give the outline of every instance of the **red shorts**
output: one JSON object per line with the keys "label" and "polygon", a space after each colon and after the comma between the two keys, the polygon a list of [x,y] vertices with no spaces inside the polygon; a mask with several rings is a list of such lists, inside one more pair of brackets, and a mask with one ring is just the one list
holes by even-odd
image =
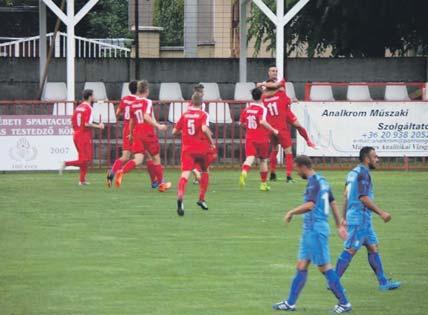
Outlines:
{"label": "red shorts", "polygon": [[213,154],[208,152],[206,153],[202,153],[198,152],[198,153],[186,151],[182,151],[181,156],[182,171],[190,171],[196,168],[196,167],[200,167],[201,171],[205,171],[208,169],[209,165],[215,158],[213,160]]}
{"label": "red shorts", "polygon": [[292,124],[296,122],[297,120],[297,118],[294,113],[290,110],[288,110],[286,114],[286,119],[288,124]]}
{"label": "red shorts", "polygon": [[269,145],[270,145],[268,141],[264,142],[258,142],[250,140],[246,140],[245,148],[246,156],[254,156],[258,158],[265,159],[269,158]]}
{"label": "red shorts", "polygon": [[91,161],[93,156],[93,152],[91,135],[74,134],[73,139],[76,148],[78,152],[78,160],[83,161]]}
{"label": "red shorts", "polygon": [[131,148],[132,146],[129,140],[129,123],[125,123],[123,127],[122,135],[123,143],[122,147],[122,151],[131,151]]}
{"label": "red shorts", "polygon": [[157,137],[149,137],[151,138],[144,137],[140,135],[134,135],[133,139],[132,148],[132,153],[137,154],[137,153],[141,153],[143,154],[147,152],[148,153],[152,156],[159,154],[160,150],[160,145]]}
{"label": "red shorts", "polygon": [[279,144],[285,149],[291,147],[292,145],[292,140],[290,131],[287,129],[281,129],[283,130],[279,130],[279,134],[277,135],[271,134],[270,138],[271,140],[271,142],[274,147]]}

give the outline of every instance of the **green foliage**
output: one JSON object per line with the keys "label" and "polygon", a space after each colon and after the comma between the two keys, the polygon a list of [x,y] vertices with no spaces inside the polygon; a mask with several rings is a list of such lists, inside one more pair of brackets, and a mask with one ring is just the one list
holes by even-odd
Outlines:
{"label": "green foliage", "polygon": [[[322,53],[331,46],[333,56],[376,57],[382,57],[385,53],[385,49],[389,49],[393,52],[402,55],[411,49],[417,50],[420,54],[428,54],[428,23],[426,23],[426,12],[428,12],[428,1],[420,0],[409,1],[399,0],[360,0],[356,1],[350,0],[312,0],[307,5],[292,21],[286,28],[286,39],[289,53],[299,49],[301,43],[308,43],[307,54],[312,57],[315,53]],[[260,51],[262,41],[266,41],[269,50],[273,50],[276,42],[274,26],[260,11],[257,7],[253,5],[250,18],[249,38],[254,38],[256,42],[256,52]],[[266,4],[275,10],[274,6],[275,0],[265,0]],[[286,2],[289,9],[296,0]]]}
{"label": "green foliage", "polygon": [[161,34],[160,42],[162,46],[179,46],[183,45],[184,12],[184,0],[155,0],[154,25],[164,28]]}
{"label": "green foliage", "polygon": [[82,22],[87,24],[87,29],[86,36],[97,38],[117,38],[130,37],[131,35],[128,26],[128,1],[108,0],[100,0],[98,4],[93,9]]}

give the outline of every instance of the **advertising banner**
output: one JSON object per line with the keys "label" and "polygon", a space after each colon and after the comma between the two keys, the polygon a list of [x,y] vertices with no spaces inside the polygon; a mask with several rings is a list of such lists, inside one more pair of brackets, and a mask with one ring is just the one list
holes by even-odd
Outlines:
{"label": "advertising banner", "polygon": [[428,156],[428,102],[300,102],[292,104],[292,110],[306,129],[317,146],[315,149],[309,148],[302,137],[297,134],[297,154],[303,154],[311,156],[356,157],[363,146],[373,146],[380,156],[397,157],[406,157]]}
{"label": "advertising banner", "polygon": [[56,170],[58,169],[62,161],[77,159],[77,154],[73,142],[71,123],[71,116],[31,115],[2,115],[0,118],[0,145],[1,151],[0,166],[0,170],[5,171]]}

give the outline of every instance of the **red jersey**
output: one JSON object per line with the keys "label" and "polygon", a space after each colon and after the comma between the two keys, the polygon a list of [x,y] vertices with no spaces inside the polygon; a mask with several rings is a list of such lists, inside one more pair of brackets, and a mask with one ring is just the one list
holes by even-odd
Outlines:
{"label": "red jersey", "polygon": [[240,120],[241,124],[246,125],[246,139],[251,140],[257,142],[264,142],[268,141],[269,131],[265,127],[260,124],[260,121],[266,120],[267,112],[266,108],[262,105],[256,104],[251,102],[248,107],[241,113]]}
{"label": "red jersey", "polygon": [[275,128],[279,130],[288,129],[287,120],[287,114],[290,110],[291,101],[283,90],[278,90],[274,95],[267,97],[262,97],[263,103],[267,110],[267,121]]}
{"label": "red jersey", "polygon": [[209,126],[208,114],[202,110],[198,108],[190,107],[180,118],[177,123],[175,127],[176,129],[181,131],[182,135],[182,151],[200,153],[205,153],[209,151],[210,145],[209,141],[207,137],[202,130],[202,126]]}
{"label": "red jersey", "polygon": [[89,103],[85,102],[83,102],[77,106],[73,114],[72,119],[72,126],[75,134],[80,134],[91,135],[91,128],[87,127],[86,124],[91,123],[92,123],[93,120],[92,115],[92,108]]}
{"label": "red jersey", "polygon": [[129,96],[124,96],[121,100],[119,104],[119,109],[120,107],[121,111],[123,114],[124,123],[127,124],[129,123],[131,115],[130,114],[130,106],[136,101],[137,97],[134,95],[127,95]]}
{"label": "red jersey", "polygon": [[144,120],[144,114],[148,114],[151,117],[153,117],[153,112],[152,101],[148,99],[136,97],[136,100],[131,104],[130,109],[130,116],[134,123],[134,133],[138,133],[144,138],[156,137],[155,128]]}

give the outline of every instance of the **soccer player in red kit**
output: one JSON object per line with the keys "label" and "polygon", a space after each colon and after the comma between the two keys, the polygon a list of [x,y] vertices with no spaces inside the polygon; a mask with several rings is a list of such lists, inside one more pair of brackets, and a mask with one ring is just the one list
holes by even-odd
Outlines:
{"label": "soccer player in red kit", "polygon": [[129,137],[132,144],[132,152],[134,155],[134,159],[129,161],[120,169],[116,173],[115,183],[117,187],[121,186],[123,175],[143,163],[145,152],[153,159],[153,165],[156,176],[160,183],[158,190],[161,192],[168,190],[171,186],[171,182],[164,182],[163,175],[163,168],[160,162],[160,154],[159,156],[160,147],[158,139],[155,132],[155,128],[161,131],[165,131],[167,127],[158,123],[153,118],[153,112],[152,101],[147,98],[149,94],[149,85],[146,80],[138,82],[137,88],[137,99],[131,106],[130,132]]}
{"label": "soccer player in red kit", "polygon": [[195,165],[199,165],[201,169],[201,178],[199,184],[200,189],[199,196],[197,203],[203,210],[208,210],[208,206],[205,200],[205,196],[209,185],[209,175],[208,171],[209,165],[212,161],[210,157],[210,152],[216,148],[209,129],[209,122],[207,113],[201,110],[202,102],[201,94],[195,93],[192,96],[192,105],[180,118],[173,130],[173,135],[181,133],[182,139],[182,150],[181,155],[182,173],[178,183],[177,202],[177,212],[179,216],[184,216],[184,205],[183,200],[188,179]]}
{"label": "soccer player in red kit", "polygon": [[267,179],[268,169],[267,160],[269,156],[269,148],[270,144],[269,137],[269,132],[278,135],[278,130],[271,126],[266,119],[267,115],[267,111],[261,100],[262,96],[262,89],[256,88],[251,91],[254,102],[250,103],[248,107],[243,111],[240,117],[240,125],[246,129],[246,140],[245,145],[246,159],[243,164],[240,179],[240,186],[244,187],[246,183],[247,174],[256,158],[260,158],[260,176],[261,178],[260,191],[269,191],[270,187],[267,183]]}
{"label": "soccer player in red kit", "polygon": [[131,145],[129,139],[129,130],[130,114],[131,116],[130,110],[132,103],[134,103],[136,99],[137,86],[138,82],[134,80],[129,83],[128,87],[131,94],[123,97],[120,102],[116,112],[116,116],[123,115],[123,126],[122,137],[123,141],[122,148],[122,153],[121,157],[115,160],[111,169],[107,174],[107,186],[111,187],[114,175],[123,165],[126,162],[131,158]]}
{"label": "soccer player in red kit", "polygon": [[[275,90],[280,89],[286,93],[286,83],[284,79],[278,81],[278,68],[274,65],[270,65],[268,69],[268,80],[257,84],[257,86],[263,88],[264,91],[269,90]],[[288,119],[288,123],[294,127],[295,127],[298,132],[306,141],[308,146],[314,148],[315,144],[311,141],[307,132],[305,128],[301,125],[296,116],[292,113],[290,108],[291,104],[291,99],[288,105],[289,115]],[[275,147],[274,145],[270,155],[270,171],[271,169],[270,179],[272,182],[277,180],[276,172],[277,161],[277,157],[279,149],[279,143]],[[287,174],[287,182],[292,184],[291,171],[289,177]],[[289,169],[292,169],[293,161],[289,162]],[[292,159],[292,155],[289,155],[289,159]],[[291,137],[291,129],[290,131],[290,139]],[[287,166],[287,159],[286,164]]]}
{"label": "soccer player in red kit", "polygon": [[80,174],[79,185],[86,185],[90,184],[86,180],[86,176],[89,163],[92,159],[92,128],[104,129],[103,123],[98,124],[92,123],[92,109],[91,105],[93,101],[93,90],[83,90],[83,101],[76,108],[72,117],[73,139],[75,145],[78,152],[78,160],[63,162],[58,172],[62,174],[66,166],[75,166],[80,168]]}

